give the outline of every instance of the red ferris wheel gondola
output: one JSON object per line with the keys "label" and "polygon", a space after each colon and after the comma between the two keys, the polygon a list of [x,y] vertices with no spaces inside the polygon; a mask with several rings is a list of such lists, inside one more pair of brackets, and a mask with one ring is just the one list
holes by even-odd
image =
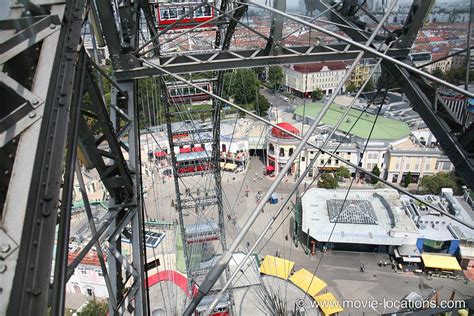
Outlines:
{"label": "red ferris wheel gondola", "polygon": [[[215,16],[215,12],[212,6],[214,1],[208,1],[208,5],[202,6],[202,0],[181,2],[170,0],[160,0],[153,3],[156,10],[157,23],[159,29],[163,29],[169,25],[179,21],[172,29],[183,29],[190,28],[202,23],[212,20]],[[208,28],[210,25],[202,25],[203,28]]]}

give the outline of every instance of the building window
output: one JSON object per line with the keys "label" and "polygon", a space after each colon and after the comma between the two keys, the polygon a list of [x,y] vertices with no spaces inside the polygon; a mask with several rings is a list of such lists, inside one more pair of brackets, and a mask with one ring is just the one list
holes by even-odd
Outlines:
{"label": "building window", "polygon": [[426,164],[425,165],[425,169],[426,171],[430,169],[430,164],[428,163]]}
{"label": "building window", "polygon": [[443,162],[442,166],[442,170],[444,170],[449,171],[451,167],[451,163],[449,162]]}
{"label": "building window", "polygon": [[87,290],[87,295],[92,296],[93,296],[93,290],[90,288],[85,289]]}
{"label": "building window", "polygon": [[289,156],[291,156],[293,154],[294,150],[295,149],[291,148],[289,150]]}
{"label": "building window", "polygon": [[320,163],[322,166],[324,164],[324,160],[321,160]]}
{"label": "building window", "polygon": [[303,162],[305,162],[305,157],[303,155],[301,158],[302,163]]}
{"label": "building window", "polygon": [[392,183],[397,183],[398,181],[398,175],[393,175],[392,179]]}
{"label": "building window", "polygon": [[269,144],[269,152],[270,154],[274,154],[274,145],[273,144]]}
{"label": "building window", "polygon": [[279,155],[280,157],[284,157],[285,156],[284,149],[285,148],[280,148],[280,152]]}
{"label": "building window", "polygon": [[87,274],[87,271],[85,269],[81,269],[80,268],[81,274]]}
{"label": "building window", "polygon": [[332,160],[330,158],[328,161],[328,165],[331,165],[332,164]]}
{"label": "building window", "polygon": [[339,160],[336,159],[335,162],[336,165],[339,165]]}

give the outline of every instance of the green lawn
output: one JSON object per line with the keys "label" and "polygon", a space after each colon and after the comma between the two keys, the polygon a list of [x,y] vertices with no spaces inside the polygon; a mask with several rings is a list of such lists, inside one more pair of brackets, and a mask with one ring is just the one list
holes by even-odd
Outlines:
{"label": "green lawn", "polygon": [[[400,139],[409,135],[410,130],[407,124],[400,121],[379,116],[375,124],[374,130],[370,139],[389,140],[395,140]],[[376,117],[376,115],[366,113],[362,114],[358,122],[357,119],[361,113],[361,111],[355,109],[351,109],[340,126],[338,130],[343,132],[347,132],[352,128],[350,133],[363,139],[367,139]],[[323,118],[322,123],[334,126],[346,110],[348,108],[333,103]],[[297,116],[303,116],[304,111],[305,117],[316,118],[322,109],[324,104],[317,102],[315,103],[307,104],[305,110],[303,105],[297,107],[294,112]],[[357,121],[354,127],[352,127],[356,121]]]}

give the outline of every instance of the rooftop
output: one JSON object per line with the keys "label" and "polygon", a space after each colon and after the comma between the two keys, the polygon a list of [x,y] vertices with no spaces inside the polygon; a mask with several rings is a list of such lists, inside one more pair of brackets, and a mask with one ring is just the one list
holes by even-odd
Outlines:
{"label": "rooftop", "polygon": [[[404,204],[407,211],[412,218],[414,222],[417,222],[419,229],[421,238],[425,238],[431,240],[443,241],[459,239],[463,240],[474,241],[474,232],[470,229],[451,218],[443,215],[438,212],[416,203],[408,196],[402,195],[401,199]],[[443,189],[442,197],[431,195],[417,196],[432,205],[454,215],[458,219],[472,225],[474,222],[468,211],[463,206],[447,189]]]}
{"label": "rooftop", "polygon": [[336,70],[344,70],[346,69],[346,65],[344,62],[340,61],[336,61],[332,62],[316,63],[304,64],[300,64],[302,65],[297,64],[293,66],[294,70],[300,72],[305,73],[309,73],[320,72],[325,66],[329,71]]}
{"label": "rooftop", "polygon": [[312,188],[307,191],[302,200],[303,207],[302,226],[303,232],[309,229],[311,237],[321,242],[350,243],[380,245],[398,245],[409,243],[409,239],[413,233],[417,234],[416,227],[401,209],[398,194],[395,190],[352,190],[347,197],[347,201],[338,218],[335,214],[335,208],[342,205],[340,201],[345,200],[346,190],[329,190],[317,188]]}
{"label": "rooftop", "polygon": [[[371,139],[385,140],[395,140],[403,138],[409,135],[410,129],[406,123],[380,116],[379,116],[376,121],[373,133],[372,134]],[[353,128],[352,127],[361,113],[359,110],[351,109],[344,120],[339,127],[338,131],[346,132],[350,131],[351,134],[364,139],[368,138],[376,117],[376,115],[366,113],[362,115]],[[335,125],[346,110],[346,107],[333,103],[323,118],[321,124]],[[313,119],[317,117],[325,104],[319,103],[313,103],[306,105],[306,109],[301,105],[294,110],[294,114],[295,114],[301,117],[305,112],[305,116]]]}

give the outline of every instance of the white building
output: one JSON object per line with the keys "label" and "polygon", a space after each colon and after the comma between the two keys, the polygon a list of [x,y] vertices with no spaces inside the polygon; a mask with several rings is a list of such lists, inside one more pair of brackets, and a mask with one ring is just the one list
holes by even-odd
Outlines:
{"label": "white building", "polygon": [[[74,273],[66,284],[66,292],[71,293],[87,295],[87,296],[101,298],[108,298],[108,294],[105,282],[96,251],[91,250],[84,258],[74,271]],[[82,248],[78,247],[71,250],[69,254],[68,261],[71,262],[80,252]]]}
{"label": "white building", "polygon": [[310,97],[313,91],[319,89],[326,95],[336,93],[338,94],[346,92],[344,87],[339,91],[335,91],[339,83],[346,72],[347,65],[341,61],[336,61],[334,62],[328,62],[296,65],[284,68],[285,80],[285,84],[287,91],[301,97]]}

